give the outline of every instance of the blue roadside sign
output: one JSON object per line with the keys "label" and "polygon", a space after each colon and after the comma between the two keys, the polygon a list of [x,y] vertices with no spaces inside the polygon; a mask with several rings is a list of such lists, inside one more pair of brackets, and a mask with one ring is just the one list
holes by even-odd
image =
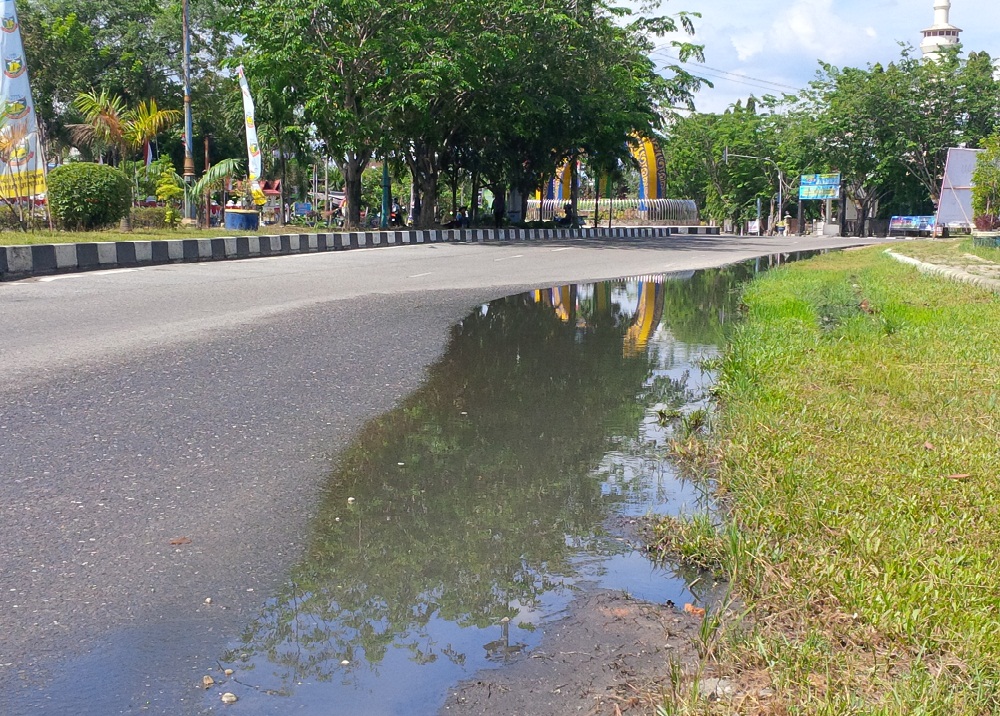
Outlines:
{"label": "blue roadside sign", "polygon": [[840,195],[841,173],[831,173],[829,174],[816,174],[804,175],[800,176],[799,195],[799,200],[815,200],[838,199]]}

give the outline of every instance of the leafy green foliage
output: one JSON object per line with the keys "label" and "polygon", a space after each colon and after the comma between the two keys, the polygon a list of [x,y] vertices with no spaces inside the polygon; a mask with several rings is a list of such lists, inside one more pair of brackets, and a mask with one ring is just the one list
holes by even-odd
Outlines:
{"label": "leafy green foliage", "polygon": [[[180,107],[183,94],[181,87],[181,0],[163,2],[112,0],[27,0],[17,3],[36,107],[52,156],[74,145],[68,126],[81,123],[82,117],[71,105],[79,93],[107,93],[120,96],[128,107],[152,98],[164,106]],[[190,0],[193,60],[192,96],[197,137],[211,133],[214,145],[235,150],[241,125],[227,126],[218,107],[219,87],[232,87],[230,78],[221,79],[219,65],[234,39],[220,30],[218,19],[228,11],[224,5],[206,0]],[[180,158],[179,132],[164,138],[164,150]],[[200,162],[201,153],[196,151],[196,162]]]}
{"label": "leafy green foliage", "polygon": [[131,223],[134,229],[161,229],[170,226],[167,221],[167,207],[152,206],[150,207],[134,207],[131,211]]}
{"label": "leafy green foliage", "polygon": [[48,174],[48,199],[53,218],[63,227],[72,230],[88,230],[107,226],[120,220],[128,214],[132,200],[132,186],[127,177],[119,170],[109,166],[83,162],[77,162],[58,166]]}
{"label": "leafy green foliage", "polygon": [[162,172],[159,177],[156,188],[156,196],[158,200],[164,202],[166,206],[164,221],[167,226],[174,227],[179,223],[181,216],[178,210],[180,201],[184,198],[184,187],[182,182],[176,174],[168,172]]}
{"label": "leafy green foliage", "polygon": [[[694,198],[712,219],[740,221],[753,215],[758,198],[767,204],[777,191],[779,165],[785,177],[784,196],[793,201],[799,174],[841,172],[847,196],[864,222],[866,218],[934,211],[949,147],[963,145],[975,147],[997,130],[1000,86],[993,73],[993,61],[986,53],[971,53],[964,58],[951,51],[935,62],[921,61],[905,49],[897,60],[885,66],[876,63],[865,68],[840,68],[822,62],[816,78],[799,96],[750,98],[719,114],[699,114],[673,120],[666,129],[665,151],[673,196]],[[731,153],[762,158],[722,161],[725,148]],[[816,214],[818,202],[805,202],[806,209]]]}
{"label": "leafy green foliage", "polygon": [[441,172],[465,176],[494,187],[518,186],[526,196],[564,159],[583,153],[606,156],[606,165],[624,157],[629,135],[650,133],[660,124],[662,111],[675,101],[687,101],[698,81],[678,68],[662,77],[648,56],[652,37],[691,28],[691,16],[642,18],[615,4],[559,2],[545,6],[513,0],[487,4],[456,0],[426,0],[416,4],[397,1],[388,3],[236,0],[232,28],[247,37],[238,58],[250,77],[270,77],[264,96],[279,97],[284,108],[299,107],[342,171],[347,189],[348,220],[356,223],[363,198],[363,171],[375,155],[407,165],[421,205],[420,222],[433,222]]}
{"label": "leafy green foliage", "polygon": [[[978,156],[975,170],[973,176],[972,201],[973,214],[978,219],[992,216],[995,221],[1000,213],[1000,134],[995,134],[984,141],[984,151]],[[989,229],[997,228],[993,226],[982,226],[978,228]]]}

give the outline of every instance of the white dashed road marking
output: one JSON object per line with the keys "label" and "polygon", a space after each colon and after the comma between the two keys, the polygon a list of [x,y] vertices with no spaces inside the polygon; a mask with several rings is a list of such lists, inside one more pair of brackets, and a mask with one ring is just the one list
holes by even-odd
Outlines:
{"label": "white dashed road marking", "polygon": [[49,276],[40,277],[36,280],[39,282],[49,282],[59,280],[114,275],[135,272],[145,270],[142,268],[125,268],[121,269],[116,269],[102,270],[79,273]]}

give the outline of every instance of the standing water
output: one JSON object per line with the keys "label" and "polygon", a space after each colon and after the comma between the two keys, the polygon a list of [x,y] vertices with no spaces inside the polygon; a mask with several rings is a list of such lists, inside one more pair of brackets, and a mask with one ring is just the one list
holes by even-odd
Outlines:
{"label": "standing water", "polygon": [[[395,410],[364,425],[356,441],[341,454],[329,482],[303,560],[292,569],[285,589],[266,603],[259,617],[223,657],[215,681],[240,698],[240,714],[435,714],[444,703],[450,687],[480,671],[523,658],[540,644],[546,625],[566,614],[575,593],[593,587],[615,589],[655,603],[698,601],[681,571],[657,565],[606,529],[613,518],[703,510],[705,497],[676,473],[664,454],[670,430],[658,424],[658,409],[689,411],[703,405],[712,376],[701,369],[700,360],[716,355],[735,307],[737,286],[757,269],[753,263],[715,270],[588,285],[570,285],[508,297],[477,308],[455,327],[443,358],[429,369],[424,385]],[[220,710],[218,686],[205,695],[205,710]]]}

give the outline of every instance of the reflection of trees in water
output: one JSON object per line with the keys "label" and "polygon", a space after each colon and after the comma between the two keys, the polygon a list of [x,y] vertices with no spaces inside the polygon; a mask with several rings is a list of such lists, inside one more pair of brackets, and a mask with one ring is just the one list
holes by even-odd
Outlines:
{"label": "reflection of trees in water", "polygon": [[[474,312],[455,327],[444,357],[430,369],[424,385],[398,408],[368,423],[341,456],[320,508],[304,560],[292,569],[290,582],[249,629],[236,653],[261,654],[282,671],[286,686],[305,676],[320,679],[347,678],[355,663],[368,662],[375,669],[391,648],[408,649],[416,663],[429,663],[441,657],[462,664],[466,656],[451,645],[432,643],[426,628],[433,617],[468,626],[484,627],[518,615],[513,603],[531,608],[541,595],[574,574],[572,536],[592,536],[616,499],[602,496],[600,482],[593,472],[621,426],[639,426],[646,407],[637,400],[656,362],[649,354],[625,355],[622,341],[629,322],[612,303],[586,323],[558,313],[529,294],[501,300]],[[668,394],[673,386],[653,385],[658,394]]]}
{"label": "reflection of trees in water", "polygon": [[739,298],[738,289],[742,282],[754,275],[754,265],[744,263],[713,270],[699,271],[685,281],[665,281],[664,286],[664,300],[663,323],[679,342],[697,345],[723,345],[729,325],[734,319]]}

